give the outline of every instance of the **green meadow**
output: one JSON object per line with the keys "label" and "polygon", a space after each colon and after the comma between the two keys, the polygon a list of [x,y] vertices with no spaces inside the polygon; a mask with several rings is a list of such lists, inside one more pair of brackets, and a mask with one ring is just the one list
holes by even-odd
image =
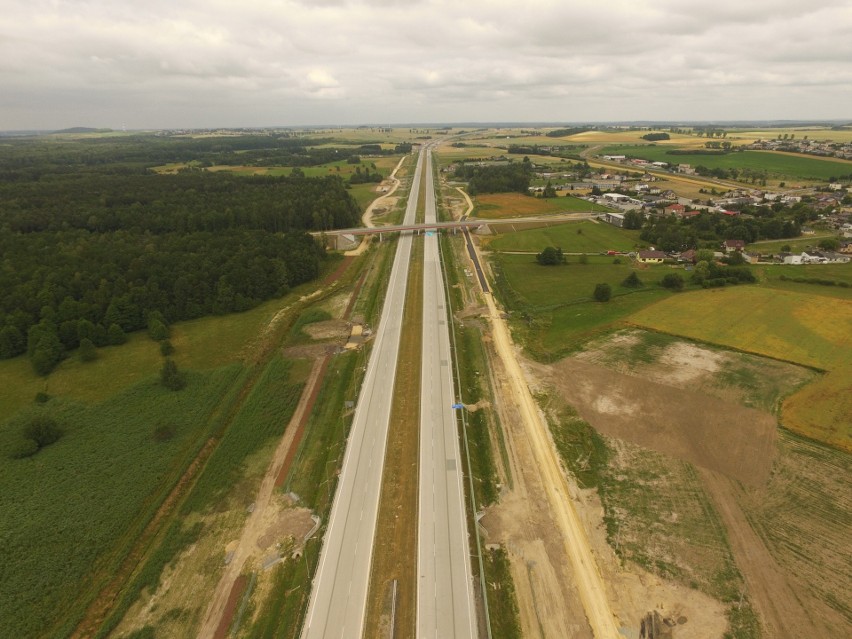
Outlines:
{"label": "green meadow", "polygon": [[496,251],[514,251],[539,252],[547,246],[556,246],[569,253],[594,253],[605,252],[609,250],[629,252],[646,245],[639,238],[639,231],[623,230],[609,224],[586,221],[582,221],[532,229],[499,235],[494,238],[485,240],[488,249]]}
{"label": "green meadow", "polygon": [[771,176],[825,181],[832,177],[852,174],[852,163],[820,158],[816,158],[766,151],[751,151],[733,152],[722,155],[688,154],[670,154],[671,147],[659,146],[630,146],[620,145],[607,147],[600,151],[600,155],[627,155],[652,161],[661,161],[673,164],[690,164],[694,166],[704,166],[710,169],[716,168],[729,169],[748,169],[754,171],[764,171]]}

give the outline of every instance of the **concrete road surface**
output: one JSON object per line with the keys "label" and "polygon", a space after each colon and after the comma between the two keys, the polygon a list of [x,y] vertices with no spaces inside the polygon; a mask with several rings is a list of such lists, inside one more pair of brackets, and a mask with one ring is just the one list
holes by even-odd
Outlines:
{"label": "concrete road surface", "polygon": [[[409,233],[400,237],[373,349],[359,397],[317,570],[315,575],[307,614],[302,633],[303,639],[351,639],[362,637],[382,476],[395,377],[412,239]],[[424,154],[421,150],[414,176],[405,216],[405,223],[412,223],[415,217]]]}
{"label": "concrete road surface", "polygon": [[[443,275],[439,256],[438,237],[427,233],[425,239],[423,293],[423,324],[421,394],[418,560],[417,639],[474,639],[477,635],[477,622],[474,604],[461,461],[457,431],[456,410],[451,407],[456,402],[451,371],[452,364]],[[426,150],[425,222],[430,223],[436,220],[435,196],[431,166],[431,152]]]}

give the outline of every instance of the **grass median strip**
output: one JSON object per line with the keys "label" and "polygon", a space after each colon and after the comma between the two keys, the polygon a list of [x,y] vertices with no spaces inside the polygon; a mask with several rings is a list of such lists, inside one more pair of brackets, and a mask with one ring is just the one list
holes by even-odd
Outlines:
{"label": "grass median strip", "polygon": [[416,556],[417,546],[418,452],[420,396],[420,367],[422,331],[423,242],[415,242],[412,249],[412,259],[402,331],[407,337],[400,344],[399,361],[404,364],[398,367],[392,410],[375,543],[381,547],[381,552],[374,553],[366,622],[365,637],[389,637],[392,606],[392,581],[397,581],[395,620],[396,636],[413,636],[416,618]]}

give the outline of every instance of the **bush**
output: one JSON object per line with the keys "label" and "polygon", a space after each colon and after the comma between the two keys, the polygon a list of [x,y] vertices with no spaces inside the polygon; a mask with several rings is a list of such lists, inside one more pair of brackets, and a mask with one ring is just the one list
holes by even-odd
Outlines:
{"label": "bush", "polygon": [[158,341],[162,341],[168,339],[169,335],[169,329],[163,322],[158,319],[150,319],[148,325],[148,333],[151,339]]}
{"label": "bush", "polygon": [[160,351],[162,356],[167,357],[175,352],[175,348],[170,341],[167,339],[160,342]]}
{"label": "bush", "polygon": [[606,302],[610,300],[611,296],[611,288],[609,284],[605,283],[600,283],[595,286],[593,297],[597,301],[602,302]]}
{"label": "bush", "polygon": [[90,362],[95,360],[98,356],[96,348],[92,341],[87,338],[83,338],[80,342],[78,353],[80,361],[85,362]]}
{"label": "bush", "polygon": [[634,289],[643,287],[644,285],[640,278],[634,270],[626,279],[622,281],[621,286],[628,288],[634,288]]}
{"label": "bush", "polygon": [[107,332],[107,342],[111,345],[120,345],[126,343],[127,337],[122,328],[118,324],[114,323],[110,325],[110,326]]}
{"label": "bush", "polygon": [[34,401],[38,404],[43,404],[48,402],[52,398],[49,394],[45,392],[38,392],[35,396]]}
{"label": "bush", "polygon": [[171,359],[166,359],[161,370],[161,383],[168,389],[174,391],[178,391],[182,389],[186,386],[186,381],[184,375],[179,371],[175,362]]}
{"label": "bush", "polygon": [[678,273],[669,273],[664,276],[661,281],[662,286],[669,289],[679,291],[684,288],[684,280],[682,275]]}
{"label": "bush", "polygon": [[701,282],[702,288],[723,287],[728,283],[727,279],[722,277],[718,277],[716,278],[711,278],[705,279]]}
{"label": "bush", "polygon": [[536,256],[536,261],[541,265],[557,265],[565,262],[565,257],[561,249],[556,247],[547,247]]}
{"label": "bush", "polygon": [[54,419],[48,416],[40,415],[31,419],[29,423],[25,426],[23,434],[25,438],[35,441],[38,447],[42,448],[55,442],[60,439],[63,433]]}

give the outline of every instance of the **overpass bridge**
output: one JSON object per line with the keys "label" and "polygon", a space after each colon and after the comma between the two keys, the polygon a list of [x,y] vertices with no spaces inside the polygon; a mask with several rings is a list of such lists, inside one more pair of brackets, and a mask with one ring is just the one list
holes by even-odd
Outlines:
{"label": "overpass bridge", "polygon": [[449,221],[380,226],[372,227],[360,227],[310,232],[313,236],[370,235],[398,232],[411,231],[417,234],[427,231],[439,231],[445,229],[455,231],[462,229],[474,230],[484,227],[523,225],[535,223],[546,224],[572,221],[594,219],[601,213],[589,212],[541,216],[495,219],[464,219]]}

